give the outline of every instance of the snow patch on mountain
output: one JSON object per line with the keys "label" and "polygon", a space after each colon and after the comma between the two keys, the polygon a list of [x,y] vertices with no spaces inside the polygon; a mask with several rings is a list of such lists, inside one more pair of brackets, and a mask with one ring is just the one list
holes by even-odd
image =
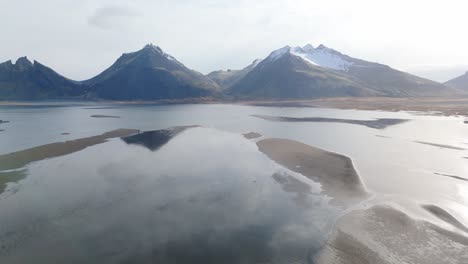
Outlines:
{"label": "snow patch on mountain", "polygon": [[270,61],[273,61],[279,58],[288,52],[293,55],[297,56],[310,63],[317,66],[338,70],[343,71],[348,71],[350,67],[355,63],[347,60],[346,57],[339,53],[322,45],[316,48],[315,48],[310,44],[308,44],[303,47],[294,47],[286,46],[280,49],[276,50],[271,53],[267,59]]}
{"label": "snow patch on mountain", "polygon": [[268,61],[274,61],[281,57],[292,49],[291,48],[290,46],[286,46],[284,47],[279,49],[272,52],[268,57]]}

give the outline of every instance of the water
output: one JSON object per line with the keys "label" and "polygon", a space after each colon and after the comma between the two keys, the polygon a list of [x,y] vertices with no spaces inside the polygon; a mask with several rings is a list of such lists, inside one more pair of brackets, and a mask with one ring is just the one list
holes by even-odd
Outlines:
{"label": "water", "polygon": [[[11,121],[0,126],[0,153],[3,154],[44,144],[91,136],[119,128],[154,130],[177,126],[201,125],[182,132],[160,147],[152,149],[140,144],[128,144],[117,138],[72,154],[33,163],[27,166],[25,178],[17,183],[10,183],[6,192],[0,194],[0,262],[5,263],[220,263],[264,263],[307,262],[325,240],[335,219],[345,210],[329,204],[330,198],[320,194],[321,185],[278,165],[258,151],[254,141],[243,138],[240,134],[255,131],[267,137],[289,138],[351,157],[367,188],[378,196],[399,196],[418,202],[442,205],[462,221],[468,222],[468,182],[433,174],[442,173],[466,177],[468,169],[468,151],[442,148],[414,142],[421,141],[467,148],[468,125],[463,124],[463,118],[400,113],[310,108],[285,108],[226,105],[180,105],[176,106],[124,106],[98,109],[88,106],[54,107],[0,107],[0,119]],[[381,130],[351,124],[274,122],[257,118],[250,115],[341,118],[345,119],[402,118],[411,121]],[[122,118],[92,118],[91,115],[114,115]],[[288,182],[299,188],[287,188]]]}

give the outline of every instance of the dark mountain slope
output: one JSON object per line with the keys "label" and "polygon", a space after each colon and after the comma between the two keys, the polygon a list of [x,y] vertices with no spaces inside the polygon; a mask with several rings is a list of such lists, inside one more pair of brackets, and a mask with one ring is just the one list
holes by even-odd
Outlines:
{"label": "dark mountain slope", "polygon": [[29,100],[48,99],[71,98],[80,98],[84,95],[84,91],[79,83],[68,79],[60,75],[51,69],[43,65],[36,61],[32,64],[26,57],[22,57],[14,64],[10,61],[5,62],[0,64],[0,99],[7,100]]}
{"label": "dark mountain slope", "polygon": [[219,87],[214,81],[195,71],[189,69],[179,62],[173,57],[163,52],[159,47],[152,45],[147,45],[141,50],[136,52],[124,54],[109,68],[97,76],[89,80],[84,82],[89,88],[90,95],[100,98],[115,100],[147,100],[170,99],[198,97],[216,95],[219,91]]}

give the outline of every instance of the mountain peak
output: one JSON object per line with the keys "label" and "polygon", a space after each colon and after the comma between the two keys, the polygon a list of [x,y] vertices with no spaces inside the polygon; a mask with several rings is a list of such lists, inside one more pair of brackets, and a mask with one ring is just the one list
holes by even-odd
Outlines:
{"label": "mountain peak", "polygon": [[155,53],[164,57],[169,60],[174,62],[180,65],[184,65],[178,61],[172,56],[164,52],[160,47],[151,43],[146,45],[145,45],[143,49],[141,51],[145,52],[149,52],[149,54],[155,54]]}
{"label": "mountain peak", "polygon": [[318,49],[327,49],[329,48],[324,45],[324,44],[320,44],[317,48]]}
{"label": "mountain peak", "polygon": [[279,49],[275,50],[272,52],[270,54],[267,58],[269,61],[273,61],[276,60],[281,57],[285,54],[289,52],[291,49],[291,47],[287,45]]}
{"label": "mountain peak", "polygon": [[307,52],[311,52],[312,51],[316,49],[312,46],[314,45],[308,44],[307,44],[301,48],[303,49],[303,50]]}
{"label": "mountain peak", "polygon": [[144,50],[155,51],[161,54],[165,54],[164,53],[160,47],[155,45],[151,43],[150,43],[146,45],[145,45],[143,49]]}
{"label": "mountain peak", "polygon": [[16,67],[21,70],[27,69],[32,67],[33,65],[25,55],[24,57],[19,57],[15,64]]}

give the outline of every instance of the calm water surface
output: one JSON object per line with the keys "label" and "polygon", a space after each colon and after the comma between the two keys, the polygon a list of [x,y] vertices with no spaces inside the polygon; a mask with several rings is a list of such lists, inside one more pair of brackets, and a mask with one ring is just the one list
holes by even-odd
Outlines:
{"label": "calm water surface", "polygon": [[[367,188],[377,195],[405,197],[418,202],[442,205],[463,221],[468,222],[468,182],[433,174],[439,173],[468,177],[468,151],[436,147],[414,142],[420,141],[467,148],[468,125],[463,124],[463,118],[398,113],[310,108],[286,108],[225,105],[181,105],[177,106],[125,106],[95,109],[85,106],[61,107],[0,107],[0,119],[11,121],[0,126],[0,153],[3,154],[44,144],[91,136],[119,128],[154,130],[183,125],[201,125],[183,132],[155,151],[140,145],[131,145],[117,138],[72,154],[33,163],[26,167],[27,177],[17,183],[10,183],[6,191],[0,194],[0,263],[274,263],[307,262],[325,240],[333,222],[344,210],[329,204],[330,198],[319,194],[321,185],[274,163],[258,151],[254,141],[243,138],[240,134],[255,131],[267,137],[289,138],[351,157]],[[350,124],[328,123],[297,123],[275,122],[254,118],[253,114],[299,117],[325,117],[350,119],[403,118],[411,121],[381,130]],[[92,118],[91,115],[114,115],[122,118]]]}

